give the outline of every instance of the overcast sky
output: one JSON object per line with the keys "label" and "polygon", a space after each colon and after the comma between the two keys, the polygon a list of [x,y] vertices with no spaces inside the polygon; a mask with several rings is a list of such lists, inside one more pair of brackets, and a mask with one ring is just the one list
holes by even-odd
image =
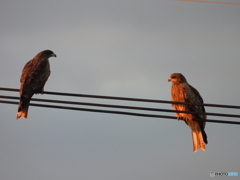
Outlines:
{"label": "overcast sky", "polygon": [[[32,0],[1,0],[0,5],[0,50],[1,65],[0,70],[0,87],[19,88],[19,80],[23,66],[39,52],[49,48],[57,54],[57,58],[50,58],[51,70],[51,75],[45,87],[45,91],[70,92],[75,93],[142,98],[166,100],[170,100],[170,91],[171,83],[166,82],[171,73],[179,72],[186,76],[189,83],[199,91],[203,98],[205,103],[239,105],[240,49],[240,6],[236,5],[174,1],[170,0],[118,0],[114,1],[104,0],[99,1],[85,0],[81,1],[73,0],[44,0],[40,1]],[[230,125],[207,123],[206,128],[209,143],[206,152],[200,150],[196,153],[192,153],[192,143],[190,129],[184,122],[168,119],[156,119],[66,110],[33,107],[29,108],[28,119],[22,119],[16,122],[17,105],[0,104],[0,179],[7,180],[66,180],[126,180],[193,179],[197,180],[210,179],[210,172],[240,172],[240,146],[239,141],[240,133],[238,125]],[[34,95],[35,98],[44,98],[143,106],[170,109],[170,105],[124,102],[77,98],[59,97],[47,95]],[[208,112],[218,112],[240,114],[240,110],[231,110],[205,107]],[[18,96],[18,93],[1,91],[0,94]],[[224,2],[240,2],[237,0],[225,0]],[[221,119],[218,117],[209,116],[209,119]],[[237,119],[224,118],[228,120],[239,120]],[[228,177],[217,177],[220,180]]]}

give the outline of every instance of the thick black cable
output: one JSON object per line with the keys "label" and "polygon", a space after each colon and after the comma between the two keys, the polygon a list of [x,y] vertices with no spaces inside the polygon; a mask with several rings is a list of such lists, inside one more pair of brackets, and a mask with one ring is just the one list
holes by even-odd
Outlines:
{"label": "thick black cable", "polygon": [[[117,111],[104,110],[94,109],[82,108],[70,107],[62,106],[50,105],[38,104],[30,103],[30,106],[44,107],[51,108],[65,109],[70,110],[86,111],[90,112],[107,113],[116,114],[127,115],[136,116],[145,117],[158,118],[175,119],[176,119],[176,117],[163,115],[148,114],[136,113],[129,112]],[[195,119],[195,121],[202,121],[214,123],[232,124],[235,124],[240,125],[240,122],[232,121],[213,120],[210,119]],[[14,104],[17,105],[18,103],[19,102],[7,101],[0,101],[0,103],[10,104]]]}
{"label": "thick black cable", "polygon": [[[104,104],[92,103],[82,102],[64,101],[60,100],[42,99],[32,98],[31,101],[35,101],[53,103],[67,104],[76,105],[93,106],[99,107],[116,108],[126,109],[139,110],[149,111],[162,112],[179,113],[199,114],[204,115],[216,116],[229,117],[236,118],[240,118],[240,115],[231,114],[213,113],[202,113],[186,111],[180,111],[164,109],[154,108],[139,107],[131,106],[114,105]],[[12,99],[19,100],[19,97],[9,96],[4,96],[0,95],[0,98],[8,99]]]}
{"label": "thick black cable", "polygon": [[[44,91],[44,94],[53,95],[70,96],[78,97],[91,98],[109,99],[116,100],[136,101],[141,102],[146,102],[159,103],[176,104],[192,105],[201,106],[208,106],[212,107],[227,108],[240,109],[240,106],[232,105],[211,104],[200,104],[190,103],[180,102],[172,101],[158,100],[148,99],[132,98],[122,97],[106,96],[96,95],[80,94],[70,93],[56,92]],[[0,87],[0,90],[7,91],[12,91],[19,92],[19,89],[10,88],[6,88]]]}

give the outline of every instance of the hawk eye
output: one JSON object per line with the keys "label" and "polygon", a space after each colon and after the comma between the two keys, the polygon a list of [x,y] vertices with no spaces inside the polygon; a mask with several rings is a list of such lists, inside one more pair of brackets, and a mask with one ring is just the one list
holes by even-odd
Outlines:
{"label": "hawk eye", "polygon": [[173,79],[174,79],[177,77],[175,76],[170,77]]}

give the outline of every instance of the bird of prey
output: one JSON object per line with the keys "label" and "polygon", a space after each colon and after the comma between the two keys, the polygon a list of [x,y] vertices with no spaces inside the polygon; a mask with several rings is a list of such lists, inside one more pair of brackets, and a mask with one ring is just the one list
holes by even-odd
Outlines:
{"label": "bird of prey", "polygon": [[43,51],[38,53],[33,59],[28,62],[27,62],[22,71],[22,74],[20,80],[20,99],[17,116],[17,120],[21,118],[27,118],[29,104],[32,97],[34,93],[43,93],[44,91],[44,86],[50,74],[50,66],[48,58],[52,57],[56,57],[56,54],[54,53],[50,50],[45,50]]}
{"label": "bird of prey", "polygon": [[[205,126],[205,122],[203,121],[194,121],[194,119],[206,119],[206,115],[200,114],[196,114],[197,113],[205,113],[205,109],[204,106],[190,105],[176,104],[172,104],[174,110],[195,112],[195,114],[191,114],[183,113],[176,113],[177,118],[180,120],[184,120],[186,124],[190,127],[192,132],[193,148],[193,152],[195,152],[200,148],[205,151],[206,149],[205,144],[209,143],[207,142],[207,136],[204,130]],[[188,83],[185,77],[180,73],[175,73],[171,74],[168,80],[172,82],[171,93],[172,98],[171,100],[173,101],[190,103],[199,104],[203,104],[203,100],[201,96],[197,90],[189,84]]]}

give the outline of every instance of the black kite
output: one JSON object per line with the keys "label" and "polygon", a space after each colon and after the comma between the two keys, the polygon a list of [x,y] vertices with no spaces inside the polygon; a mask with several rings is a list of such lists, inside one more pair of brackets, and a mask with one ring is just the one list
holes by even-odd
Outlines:
{"label": "black kite", "polygon": [[56,57],[56,54],[54,53],[50,50],[44,50],[38,54],[24,66],[20,80],[20,99],[17,116],[17,120],[21,118],[27,118],[29,104],[32,96],[36,93],[43,93],[44,91],[44,86],[50,74],[50,66],[48,58],[52,57]]}
{"label": "black kite", "polygon": [[[172,82],[171,92],[172,100],[172,101],[185,102],[199,104],[203,104],[203,100],[201,96],[197,90],[193,87],[189,85],[186,79],[182,74],[178,73],[173,73],[175,74],[171,74],[168,80]],[[206,119],[206,115],[198,114],[176,113],[177,118],[181,120],[184,120],[186,124],[190,127],[192,132],[193,148],[193,152],[195,152],[200,148],[205,151],[206,150],[205,143],[207,144],[207,136],[204,130],[205,126],[205,122],[203,121],[195,121],[192,119]],[[174,110],[183,111],[189,111],[194,112],[205,113],[205,109],[204,106],[190,105],[172,104]]]}

